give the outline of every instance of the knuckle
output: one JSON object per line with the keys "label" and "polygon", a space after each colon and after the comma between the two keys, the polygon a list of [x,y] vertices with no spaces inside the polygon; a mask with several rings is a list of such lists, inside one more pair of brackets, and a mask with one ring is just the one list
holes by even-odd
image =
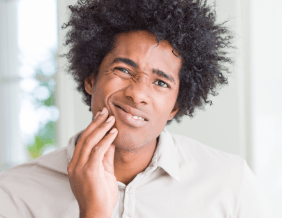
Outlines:
{"label": "knuckle", "polygon": [[87,178],[92,178],[93,176],[93,170],[87,169],[84,174]]}
{"label": "knuckle", "polygon": [[86,143],[89,143],[91,141],[92,137],[88,136],[87,136],[85,140]]}
{"label": "knuckle", "polygon": [[99,151],[99,147],[101,147],[97,145],[93,147],[92,152],[95,153]]}
{"label": "knuckle", "polygon": [[96,127],[98,128],[96,130],[98,135],[103,134],[105,134],[111,127],[112,126],[115,124],[111,122],[104,122],[100,125]]}
{"label": "knuckle", "polygon": [[84,174],[88,177],[92,177],[98,172],[97,169],[98,169],[96,164],[92,162],[91,164],[89,163],[85,165],[85,172]]}
{"label": "knuckle", "polygon": [[107,142],[113,139],[114,137],[115,139],[115,134],[112,134],[108,133],[105,138],[105,142]]}
{"label": "knuckle", "polygon": [[99,113],[98,118],[97,116],[94,120],[95,123],[99,122],[97,123],[102,122],[100,121],[104,119],[104,117],[103,115],[105,114],[100,115],[102,114],[100,114]]}
{"label": "knuckle", "polygon": [[85,138],[87,136],[86,131],[83,131],[80,136],[80,138]]}
{"label": "knuckle", "polygon": [[88,177],[89,176],[93,174],[93,171],[91,167],[85,167],[85,173]]}
{"label": "knuckle", "polygon": [[67,167],[67,170],[69,174],[73,174],[74,170],[75,170],[75,166],[73,162],[72,161],[70,162],[69,163]]}
{"label": "knuckle", "polygon": [[77,175],[78,177],[81,171],[80,169],[76,168],[75,170],[74,168],[73,175],[75,175],[77,178]]}
{"label": "knuckle", "polygon": [[103,132],[104,135],[111,127],[112,126],[111,123],[107,122],[103,123],[99,128],[99,132],[103,133],[101,132]]}
{"label": "knuckle", "polygon": [[105,123],[102,124],[97,127],[97,131],[99,132],[104,129]]}
{"label": "knuckle", "polygon": [[106,122],[101,125],[103,129],[107,129],[111,127],[110,126],[114,125],[110,122]]}
{"label": "knuckle", "polygon": [[67,171],[69,175],[72,175],[73,170],[71,165],[69,164],[67,168]]}

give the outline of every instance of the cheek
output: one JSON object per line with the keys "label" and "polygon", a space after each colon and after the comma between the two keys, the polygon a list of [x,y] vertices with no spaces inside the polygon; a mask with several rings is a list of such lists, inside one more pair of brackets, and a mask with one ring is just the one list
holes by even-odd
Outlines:
{"label": "cheek", "polygon": [[159,96],[154,99],[154,103],[153,103],[156,115],[158,115],[157,123],[158,122],[165,123],[166,125],[167,120],[168,120],[171,113],[174,108],[177,97],[177,93],[171,93],[171,94],[163,96]]}
{"label": "cheek", "polygon": [[112,94],[122,89],[125,85],[125,84],[124,80],[121,79],[113,74],[114,75],[112,75],[105,77],[103,83],[101,83],[99,89],[102,90],[103,90],[103,97],[107,97]]}
{"label": "cheek", "polygon": [[171,109],[170,111],[170,103],[168,99],[167,98],[163,98],[159,97],[158,99],[154,101],[155,113],[156,113],[158,118],[157,121],[162,123],[167,121],[166,120],[168,119]]}
{"label": "cheek", "polygon": [[107,105],[108,98],[122,88],[123,84],[122,81],[115,76],[113,75],[105,75],[105,76],[100,78],[92,94],[92,101],[93,107],[99,106],[99,109],[101,109],[105,106]]}

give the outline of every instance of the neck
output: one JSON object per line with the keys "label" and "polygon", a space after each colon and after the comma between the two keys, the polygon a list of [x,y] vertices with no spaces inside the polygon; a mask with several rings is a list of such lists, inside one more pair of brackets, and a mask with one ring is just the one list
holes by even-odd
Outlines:
{"label": "neck", "polygon": [[128,152],[120,151],[116,148],[114,160],[114,165],[115,175],[118,181],[122,182],[126,185],[130,183],[136,176],[139,173],[145,170],[148,166],[150,162],[151,161],[155,151],[157,143],[157,139],[156,139],[151,142],[143,147],[133,152]]}

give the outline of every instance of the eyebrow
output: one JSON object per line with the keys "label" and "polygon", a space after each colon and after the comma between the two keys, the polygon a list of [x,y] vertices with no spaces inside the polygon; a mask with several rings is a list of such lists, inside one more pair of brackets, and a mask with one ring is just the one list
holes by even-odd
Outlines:
{"label": "eyebrow", "polygon": [[137,69],[139,69],[138,63],[137,65],[134,61],[133,61],[129,59],[125,58],[117,58],[111,63],[113,64],[114,63],[118,63],[122,62],[132,66],[133,67]]}
{"label": "eyebrow", "polygon": [[[111,65],[115,63],[119,63],[121,62],[129,65],[137,69],[139,69],[139,68],[138,64],[133,61],[133,60],[127,58],[123,58],[117,57],[119,58],[115,58],[113,62],[112,61]],[[162,71],[158,69],[153,69],[153,74],[156,74],[161,77],[165,78],[169,80],[175,84],[175,82],[174,78],[170,76]]]}
{"label": "eyebrow", "polygon": [[175,82],[174,78],[168,75],[162,71],[157,69],[153,69],[153,73],[158,75],[159,76],[165,78],[169,80],[175,84]]}

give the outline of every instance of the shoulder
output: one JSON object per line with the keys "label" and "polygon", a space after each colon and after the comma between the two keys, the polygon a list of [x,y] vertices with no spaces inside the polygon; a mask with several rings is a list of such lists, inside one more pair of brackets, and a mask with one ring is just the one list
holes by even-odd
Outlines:
{"label": "shoulder", "polygon": [[188,190],[197,190],[197,194],[202,193],[204,197],[210,196],[214,203],[217,202],[221,205],[226,205],[226,207],[232,208],[232,214],[235,214],[234,217],[272,217],[267,203],[265,197],[258,180],[244,159],[239,156],[218,150],[185,136],[171,133],[178,156],[178,160],[181,180]]}
{"label": "shoulder", "polygon": [[[28,214],[28,216],[40,217],[40,213],[44,211],[44,217],[54,217],[54,213],[58,213],[58,209],[63,211],[67,204],[72,204],[73,197],[69,183],[69,180],[67,172],[67,167],[68,163],[66,147],[52,152],[36,159],[9,169],[0,174],[0,217],[23,217]],[[52,210],[55,203],[57,205],[56,210]]]}
{"label": "shoulder", "polygon": [[192,155],[200,161],[207,162],[210,164],[211,162],[216,164],[218,163],[222,164],[223,163],[228,163],[232,164],[232,163],[241,165],[244,164],[244,159],[237,155],[221,151],[204,144],[201,143],[196,140],[189,138],[189,137],[173,133],[170,133],[177,148],[183,155]]}
{"label": "shoulder", "polygon": [[33,184],[41,183],[48,180],[56,179],[57,177],[61,177],[61,175],[67,174],[67,164],[68,166],[66,147],[64,147],[40,157],[36,159],[20,165],[11,168],[5,171],[0,174],[0,183],[8,189],[13,191],[19,187],[23,188],[25,186],[29,186]]}
{"label": "shoulder", "polygon": [[227,181],[227,180],[233,183],[235,182],[237,186],[241,186],[238,184],[242,183],[242,180],[245,169],[247,166],[246,161],[238,155],[232,154],[215,149],[207,145],[205,145],[195,140],[188,137],[172,133],[171,133],[178,155],[179,163],[183,170],[191,172],[192,175],[205,176],[209,179],[213,179],[217,180],[219,179]]}

